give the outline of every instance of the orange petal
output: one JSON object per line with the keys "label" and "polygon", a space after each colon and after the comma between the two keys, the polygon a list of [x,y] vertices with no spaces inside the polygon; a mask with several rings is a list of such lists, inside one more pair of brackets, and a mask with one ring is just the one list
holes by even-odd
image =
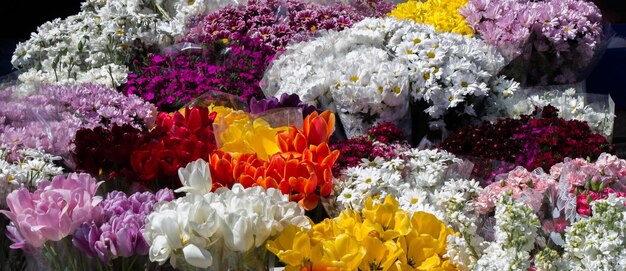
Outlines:
{"label": "orange petal", "polygon": [[316,208],[318,204],[318,202],[319,196],[312,194],[313,195],[308,195],[298,202],[301,206],[303,206],[305,210],[311,210]]}
{"label": "orange petal", "polygon": [[251,187],[256,185],[255,179],[248,175],[243,175],[238,177],[238,182],[245,188]]}
{"label": "orange petal", "polygon": [[309,144],[318,145],[322,143],[327,141],[329,133],[327,124],[325,119],[320,118],[314,118],[309,125],[309,131],[307,132],[305,131]]}
{"label": "orange petal", "polygon": [[330,135],[334,132],[335,126],[335,115],[332,111],[328,110],[327,110],[321,113],[320,116],[320,117],[326,120],[327,126],[327,130],[328,134],[327,137],[330,138]]}

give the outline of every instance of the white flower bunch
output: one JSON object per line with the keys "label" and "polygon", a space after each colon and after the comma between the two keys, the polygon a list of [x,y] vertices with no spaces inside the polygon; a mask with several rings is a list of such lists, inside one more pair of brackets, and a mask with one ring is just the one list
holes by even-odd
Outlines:
{"label": "white flower bunch", "polygon": [[475,265],[487,244],[479,234],[477,222],[479,221],[479,214],[476,207],[477,200],[482,190],[478,182],[474,180],[458,179],[452,179],[447,181],[440,189],[435,192],[435,205],[441,209],[444,216],[443,220],[448,225],[452,226],[459,235],[452,235],[448,236],[447,255],[451,261],[457,266],[459,270],[470,270]]}
{"label": "white flower bunch", "polygon": [[397,198],[402,209],[412,212],[421,211],[426,211],[437,215],[437,211],[431,208],[430,204],[434,201],[432,197],[434,190],[442,186],[445,181],[458,172],[459,168],[452,165],[462,164],[462,160],[443,150],[422,150],[413,149],[398,153],[396,158],[386,160],[379,157],[371,161],[364,159],[361,165],[345,169],[340,177],[333,179],[333,188],[340,208],[349,208],[359,211],[364,207],[365,199],[372,196],[381,201],[390,194]]}
{"label": "white flower bunch", "polygon": [[486,102],[492,106],[499,104],[495,101],[487,102],[486,97],[502,99],[518,89],[518,85],[507,79],[496,80],[496,75],[505,64],[504,60],[494,48],[477,39],[452,33],[437,33],[432,26],[419,24],[406,20],[390,18],[368,18],[341,32],[330,31],[313,40],[289,46],[286,52],[276,60],[266,74],[264,90],[268,95],[278,96],[284,93],[296,93],[307,103],[336,108],[339,113],[349,114],[366,124],[372,120],[398,121],[406,113],[409,97],[428,102],[427,113],[434,119],[439,119],[452,108],[476,117],[476,106]]}
{"label": "white flower bunch", "polygon": [[304,227],[310,227],[310,223],[301,206],[294,202],[290,202],[287,196],[283,195],[279,190],[271,188],[266,191],[261,187],[256,187],[244,189],[240,184],[235,184],[232,189],[220,188],[213,192],[209,192],[212,185],[208,164],[202,160],[197,160],[180,169],[179,175],[184,186],[176,192],[187,192],[186,196],[179,198],[175,201],[163,203],[155,207],[155,211],[148,216],[145,228],[144,236],[150,247],[149,257],[151,261],[165,263],[168,259],[173,266],[177,266],[176,258],[182,256],[187,263],[196,267],[205,268],[213,265],[213,254],[225,252],[246,252],[262,246],[268,238],[274,237],[289,225]]}
{"label": "white flower bunch", "polygon": [[515,117],[532,113],[535,107],[543,108],[544,106],[551,105],[559,110],[559,116],[567,120],[577,120],[587,122],[591,129],[602,134],[609,139],[612,136],[615,116],[614,111],[614,106],[608,96],[588,93],[577,93],[574,88],[570,88],[563,91],[554,90],[530,95],[520,95],[519,101],[511,103],[511,106],[505,107],[509,109],[508,116]]}
{"label": "white flower bunch", "polygon": [[626,198],[617,198],[615,194],[609,194],[608,199],[598,200],[591,203],[593,216],[581,220],[566,229],[566,239],[564,259],[569,262],[571,270],[623,270],[626,265],[626,250],[623,249],[626,245],[626,205]]}
{"label": "white flower bunch", "polygon": [[495,231],[495,241],[490,243],[479,260],[477,262],[474,270],[527,270],[530,266],[530,253],[534,248],[535,242],[540,226],[538,217],[534,214],[533,209],[520,202],[515,202],[510,194],[503,194],[496,208],[495,218],[496,222],[494,229]]}
{"label": "white flower bunch", "polygon": [[158,45],[162,47],[170,45],[184,35],[185,25],[189,17],[204,13],[209,1],[160,0],[116,0],[112,1],[88,0],[82,4],[82,11],[64,19],[58,18],[41,25],[29,40],[18,44],[12,58],[12,65],[23,72],[19,78],[21,82],[36,83],[76,83],[87,82],[105,84],[111,87],[115,87],[125,83],[128,69],[125,65],[131,60],[133,46],[139,41],[146,46]]}
{"label": "white flower bunch", "polygon": [[12,191],[22,186],[34,188],[42,181],[49,180],[53,177],[63,173],[63,168],[55,165],[54,162],[61,159],[61,157],[51,155],[38,150],[30,149],[20,150],[20,154],[17,160],[12,163],[7,162],[6,158],[9,156],[9,150],[5,147],[0,146],[0,197],[3,207],[7,195]]}

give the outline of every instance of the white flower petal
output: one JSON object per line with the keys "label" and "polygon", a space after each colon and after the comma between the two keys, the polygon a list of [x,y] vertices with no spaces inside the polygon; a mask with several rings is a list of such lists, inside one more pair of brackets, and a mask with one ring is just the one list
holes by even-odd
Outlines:
{"label": "white flower petal", "polygon": [[199,247],[193,244],[189,244],[183,248],[183,252],[185,260],[190,264],[196,267],[202,268],[206,268],[212,265],[212,257],[211,253],[207,250]]}

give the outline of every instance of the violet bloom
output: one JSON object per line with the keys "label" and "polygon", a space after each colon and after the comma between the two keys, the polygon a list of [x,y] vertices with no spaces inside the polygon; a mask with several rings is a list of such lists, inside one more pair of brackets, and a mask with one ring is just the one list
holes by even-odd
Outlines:
{"label": "violet bloom", "polygon": [[532,1],[504,0],[469,0],[468,4],[460,11],[472,29],[487,43],[496,46],[507,60],[512,61],[504,71],[505,74],[513,76],[524,85],[539,85],[573,83],[582,78],[582,73],[593,61],[603,38],[602,19],[600,11],[596,5],[590,1],[580,0],[554,0]]}
{"label": "violet bloom", "polygon": [[302,109],[303,117],[307,116],[313,112],[316,111],[316,107],[302,102],[297,94],[291,94],[283,93],[280,98],[272,97],[259,100],[252,98],[250,101],[250,113],[255,114],[259,114],[267,111],[272,109],[281,108],[294,107],[298,107]]}
{"label": "violet bloom", "polygon": [[[3,105],[0,109],[0,145],[5,145],[16,155],[20,149],[29,148],[36,148],[57,156],[66,157],[72,147],[71,143],[77,130],[81,128],[91,129],[100,126],[104,126],[129,124],[136,128],[141,129],[148,127],[153,124],[156,116],[156,107],[134,95],[125,96],[114,89],[92,84],[73,85],[75,86],[51,85],[43,86],[38,94],[23,98],[11,100],[4,95],[0,95],[0,101]],[[10,93],[11,89],[1,89],[0,93]]]}
{"label": "violet bloom", "polygon": [[7,228],[10,239],[15,243],[10,247],[26,249],[42,247],[46,241],[58,241],[74,232],[76,228],[86,221],[92,220],[102,215],[102,209],[97,205],[102,201],[101,197],[94,195],[99,185],[94,178],[87,174],[70,173],[67,177],[57,176],[50,181],[42,181],[35,192],[31,193],[25,188],[17,189],[7,196],[7,205],[11,211],[0,211],[12,221]]}
{"label": "violet bloom", "polygon": [[96,219],[83,223],[75,232],[72,240],[75,246],[82,252],[91,257],[98,257],[103,263],[109,263],[109,261],[119,257],[131,257],[135,255],[146,255],[149,247],[143,236],[144,225],[146,217],[152,212],[155,204],[161,201],[170,201],[174,199],[173,191],[169,189],[163,189],[154,194],[150,192],[136,193],[128,197],[123,192],[117,191],[110,192],[107,197],[100,205],[103,211],[103,222]]}

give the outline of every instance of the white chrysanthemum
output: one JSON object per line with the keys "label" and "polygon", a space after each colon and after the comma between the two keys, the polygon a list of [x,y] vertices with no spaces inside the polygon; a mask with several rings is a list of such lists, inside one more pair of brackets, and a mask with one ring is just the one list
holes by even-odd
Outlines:
{"label": "white chrysanthemum", "polygon": [[552,105],[559,110],[559,116],[567,120],[578,120],[587,122],[592,131],[601,133],[606,137],[612,136],[615,116],[612,102],[607,96],[587,93],[576,93],[574,87],[563,91],[557,90],[553,90],[545,92],[537,93],[522,92],[512,98],[517,101],[513,102],[506,114],[507,117],[512,117],[517,118],[521,115],[526,115],[532,113],[536,107],[541,108],[548,105]]}
{"label": "white chrysanthemum", "polygon": [[402,208],[410,212],[423,211],[435,214],[442,220],[445,216],[445,212],[437,206],[444,206],[432,198],[434,194],[450,176],[458,176],[447,171],[456,170],[455,164],[463,162],[448,152],[437,150],[423,150],[411,149],[397,153],[397,157],[386,160],[380,157],[370,161],[366,159],[358,166],[346,168],[339,177],[333,180],[334,187],[333,189],[341,208],[351,208],[358,211],[362,209],[366,198],[370,196],[375,196],[379,199],[383,199],[388,195],[392,195],[399,201]]}
{"label": "white chrysanthemum", "polygon": [[37,32],[32,34],[29,40],[18,44],[12,58],[13,66],[23,71],[19,78],[21,82],[34,83],[57,83],[70,84],[86,82],[97,83],[115,87],[125,83],[128,70],[124,65],[130,60],[130,48],[137,39],[148,45],[168,46],[183,36],[188,18],[205,13],[210,6],[215,6],[216,1],[202,0],[191,1],[179,0],[145,1],[141,0],[127,0],[111,1],[89,0],[82,3],[82,11],[64,19],[59,18],[45,23],[38,27]]}
{"label": "white chrysanthemum", "polygon": [[[315,40],[296,44],[288,47],[286,52],[277,59],[266,74],[265,95],[277,96],[287,93],[298,93],[305,102],[327,108],[336,109],[348,136],[362,135],[367,128],[379,121],[393,121],[397,123],[407,121],[409,98],[426,101],[429,105],[426,111],[436,122],[452,109],[465,105],[463,113],[474,116],[500,113],[498,99],[502,98],[504,90],[496,85],[496,75],[505,64],[503,59],[494,48],[477,39],[456,34],[436,32],[433,27],[419,24],[406,20],[397,20],[393,18],[367,18],[342,32],[328,31]],[[489,103],[490,106],[482,106],[474,108],[488,108],[489,112],[474,112],[473,103]]]}

